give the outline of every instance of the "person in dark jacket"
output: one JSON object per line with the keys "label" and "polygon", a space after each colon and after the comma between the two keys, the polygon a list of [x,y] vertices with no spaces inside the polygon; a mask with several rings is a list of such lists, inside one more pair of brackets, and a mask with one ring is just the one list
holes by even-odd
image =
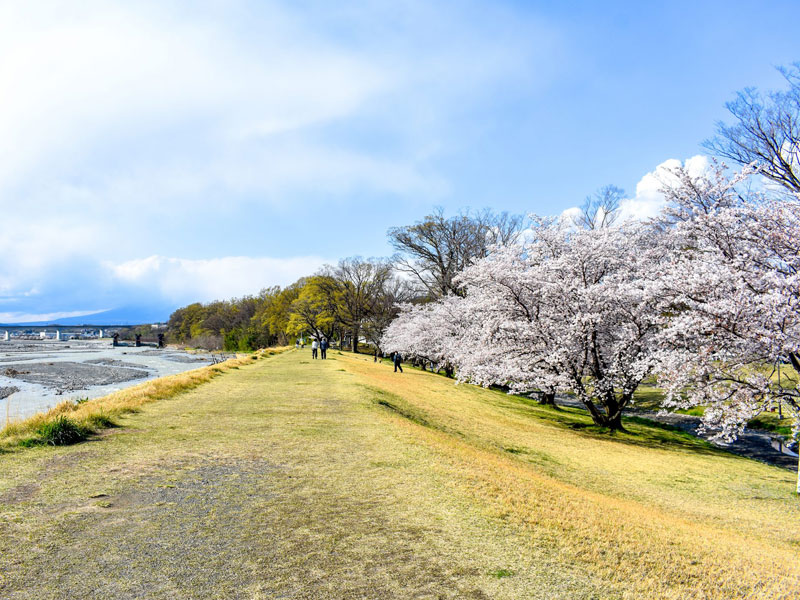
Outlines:
{"label": "person in dark jacket", "polygon": [[326,359],[326,355],[328,347],[328,342],[326,338],[323,338],[320,343],[319,350],[320,348],[320,359]]}
{"label": "person in dark jacket", "polygon": [[402,359],[401,355],[397,352],[396,351],[393,355],[394,372],[396,372],[399,370],[402,374],[403,371],[401,363]]}

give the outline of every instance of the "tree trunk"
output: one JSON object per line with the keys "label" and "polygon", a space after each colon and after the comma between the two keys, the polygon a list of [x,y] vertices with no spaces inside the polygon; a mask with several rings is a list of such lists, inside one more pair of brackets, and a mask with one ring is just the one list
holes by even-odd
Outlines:
{"label": "tree trunk", "polygon": [[358,351],[359,327],[354,327],[353,329],[352,346],[352,350],[354,353],[358,353]]}
{"label": "tree trunk", "polygon": [[618,411],[616,414],[608,418],[606,426],[613,432],[616,431],[624,432],[626,431],[623,426],[621,421],[622,417],[621,411]]}
{"label": "tree trunk", "polygon": [[548,392],[540,391],[538,395],[538,403],[542,405],[555,406],[555,392]]}
{"label": "tree trunk", "polygon": [[622,422],[622,412],[615,399],[610,406],[603,406],[604,412],[598,409],[596,405],[589,399],[582,399],[583,402],[590,414],[595,425],[608,428],[611,432],[618,431],[625,432]]}

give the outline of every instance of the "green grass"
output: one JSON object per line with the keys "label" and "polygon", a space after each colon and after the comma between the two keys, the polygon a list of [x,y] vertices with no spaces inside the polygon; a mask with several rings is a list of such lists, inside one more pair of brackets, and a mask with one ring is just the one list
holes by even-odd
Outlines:
{"label": "green grass", "polygon": [[747,423],[749,428],[773,432],[788,438],[792,437],[792,420],[787,418],[779,419],[777,413],[763,413]]}
{"label": "green grass", "polygon": [[498,569],[493,571],[488,574],[491,576],[498,579],[501,579],[505,577],[509,577],[513,575],[513,572],[507,569]]}
{"label": "green grass", "polygon": [[[783,436],[788,439],[792,437],[792,422],[790,418],[779,419],[777,412],[765,412],[748,422],[748,428],[772,432]],[[654,386],[652,379],[638,388],[635,394],[635,404],[630,408],[634,410],[657,411],[661,409],[661,403],[663,396],[662,390]],[[675,411],[679,413],[702,417],[705,411],[703,407],[694,407],[690,409]]]}
{"label": "green grass", "polygon": [[94,431],[86,426],[82,426],[67,417],[63,415],[59,415],[53,419],[42,423],[35,429],[35,436],[29,437],[20,441],[20,446],[27,447],[32,447],[38,445],[65,446],[73,444],[83,441]]}

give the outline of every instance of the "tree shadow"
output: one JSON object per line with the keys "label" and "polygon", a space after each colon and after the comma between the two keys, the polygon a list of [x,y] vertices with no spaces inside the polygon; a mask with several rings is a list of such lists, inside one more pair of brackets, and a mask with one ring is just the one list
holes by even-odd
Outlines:
{"label": "tree shadow", "polygon": [[549,423],[594,439],[618,442],[629,445],[650,448],[668,448],[697,454],[732,457],[738,455],[727,450],[715,447],[707,441],[672,425],[661,423],[637,416],[623,416],[624,431],[613,431],[605,427],[595,425],[586,409],[569,406],[554,406],[543,405],[532,399],[522,396],[504,395],[507,408],[525,416]]}

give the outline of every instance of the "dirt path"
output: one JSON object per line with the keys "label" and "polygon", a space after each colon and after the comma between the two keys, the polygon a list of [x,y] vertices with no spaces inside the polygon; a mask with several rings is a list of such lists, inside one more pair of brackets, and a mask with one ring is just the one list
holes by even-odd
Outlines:
{"label": "dirt path", "polygon": [[248,366],[174,399],[152,404],[101,439],[67,448],[43,448],[0,456],[0,597],[6,599],[157,598],[576,598],[617,597],[618,593],[573,566],[556,564],[546,543],[533,548],[518,529],[488,515],[471,499],[448,484],[448,473],[438,457],[405,430],[394,427],[392,414],[378,406],[336,359],[312,363],[295,351]]}

